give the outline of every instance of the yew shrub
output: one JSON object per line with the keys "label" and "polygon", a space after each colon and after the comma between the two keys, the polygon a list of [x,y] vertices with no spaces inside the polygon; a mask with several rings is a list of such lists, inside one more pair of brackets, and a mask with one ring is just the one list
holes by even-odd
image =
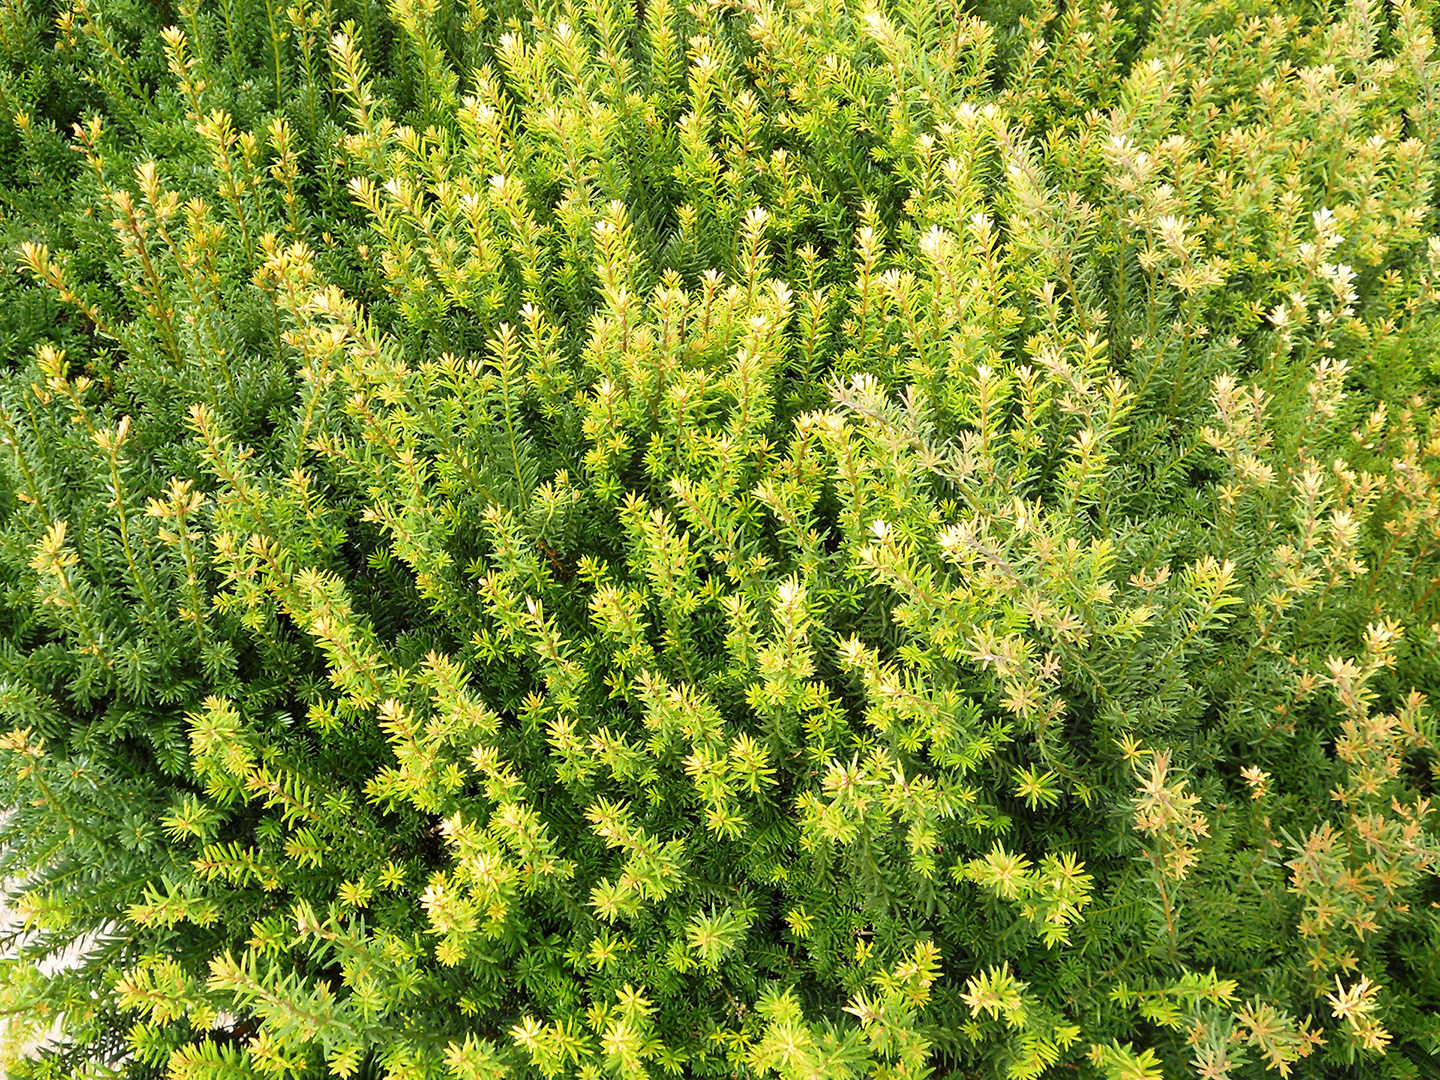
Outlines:
{"label": "yew shrub", "polygon": [[830,0],[495,2],[0,0],[0,227],[17,269],[0,288],[0,786],[6,806],[0,865],[17,918],[0,971],[12,1077],[659,1078],[1434,1077],[1440,1054],[1436,727],[1424,697],[1440,683],[1439,70],[1433,2],[863,3]]}

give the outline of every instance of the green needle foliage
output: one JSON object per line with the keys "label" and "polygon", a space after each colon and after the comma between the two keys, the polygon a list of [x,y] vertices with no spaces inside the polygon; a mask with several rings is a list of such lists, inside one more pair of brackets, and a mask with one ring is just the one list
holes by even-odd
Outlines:
{"label": "green needle foliage", "polygon": [[1435,1077],[1440,1054],[1440,760],[1426,695],[1440,685],[1440,202],[1440,70],[1434,2],[851,3],[840,0],[469,0],[0,1],[0,232],[16,261],[0,286],[0,866],[16,916],[0,971],[9,1075],[148,1079],[853,1078]]}

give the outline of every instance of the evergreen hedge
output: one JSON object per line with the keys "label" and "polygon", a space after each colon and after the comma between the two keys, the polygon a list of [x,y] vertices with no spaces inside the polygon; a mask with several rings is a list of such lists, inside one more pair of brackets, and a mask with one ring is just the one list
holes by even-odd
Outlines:
{"label": "evergreen hedge", "polygon": [[[829,0],[391,0],[0,0],[0,238],[15,260],[0,287],[0,865],[23,925],[0,968],[11,1077],[339,1078],[1083,1078],[1440,1077],[1440,860],[1435,723],[1423,697],[1440,685],[1440,221],[1440,10],[1432,0],[927,3]],[[58,1040],[36,1057],[14,1049],[58,1021]]]}

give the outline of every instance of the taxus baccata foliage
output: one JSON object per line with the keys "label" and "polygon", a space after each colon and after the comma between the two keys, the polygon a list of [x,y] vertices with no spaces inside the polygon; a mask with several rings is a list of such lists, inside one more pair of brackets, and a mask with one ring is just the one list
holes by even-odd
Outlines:
{"label": "taxus baccata foliage", "polygon": [[0,2],[2,225],[18,271],[2,284],[0,693],[5,873],[22,926],[0,971],[11,1045],[58,1024],[50,1050],[6,1061],[13,1076],[321,1077],[1086,1077],[1433,1076],[1440,1051],[1435,725],[1424,696],[1440,682],[1440,416],[1436,412],[1440,72],[1431,3],[853,4],[824,0],[615,3],[115,2]]}

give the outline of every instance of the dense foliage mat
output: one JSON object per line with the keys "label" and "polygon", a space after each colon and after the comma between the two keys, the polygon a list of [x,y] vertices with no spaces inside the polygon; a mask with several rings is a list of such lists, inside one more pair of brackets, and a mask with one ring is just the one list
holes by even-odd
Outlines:
{"label": "dense foliage mat", "polygon": [[[1439,67],[1433,2],[867,3],[821,0],[496,1],[0,0],[0,232],[17,270],[0,281],[0,868],[18,917],[0,973],[12,1077],[762,1078],[1440,1076],[1440,877],[1435,724],[1423,695],[1440,684]],[[22,1057],[20,1036],[54,1030],[48,1050]]]}

